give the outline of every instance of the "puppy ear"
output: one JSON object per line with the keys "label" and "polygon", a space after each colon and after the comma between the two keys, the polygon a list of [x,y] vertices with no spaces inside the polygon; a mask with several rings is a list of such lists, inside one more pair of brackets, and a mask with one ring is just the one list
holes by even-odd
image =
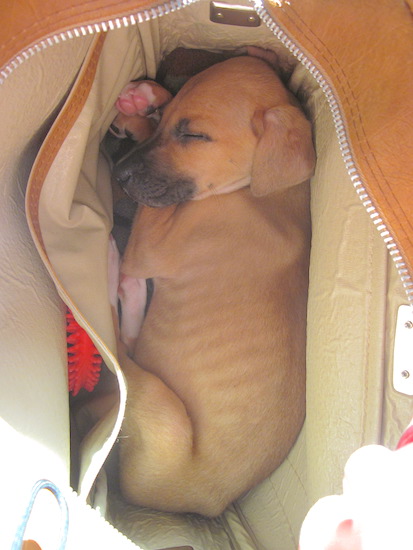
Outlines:
{"label": "puppy ear", "polygon": [[252,122],[253,128],[259,139],[253,160],[251,188],[253,196],[263,196],[283,187],[292,186],[305,181],[311,177],[314,171],[315,163],[315,153],[312,140],[311,125],[299,108],[292,105],[284,105],[270,109],[265,112],[256,112]]}

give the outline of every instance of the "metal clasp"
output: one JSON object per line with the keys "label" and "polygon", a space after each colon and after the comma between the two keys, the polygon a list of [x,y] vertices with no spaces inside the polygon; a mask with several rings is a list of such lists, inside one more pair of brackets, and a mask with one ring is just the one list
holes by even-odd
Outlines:
{"label": "metal clasp", "polygon": [[210,20],[215,23],[248,27],[260,27],[261,21],[257,13],[252,6],[248,6],[238,5],[215,1],[214,0],[210,2]]}
{"label": "metal clasp", "polygon": [[399,307],[397,320],[395,341],[394,346],[393,375],[393,385],[395,390],[406,395],[413,395],[413,316],[411,306],[407,305],[403,305]]}

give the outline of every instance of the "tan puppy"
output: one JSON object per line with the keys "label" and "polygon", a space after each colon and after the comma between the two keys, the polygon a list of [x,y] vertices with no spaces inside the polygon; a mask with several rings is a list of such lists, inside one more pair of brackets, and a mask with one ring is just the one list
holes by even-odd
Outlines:
{"label": "tan puppy", "polygon": [[[312,175],[315,161],[310,125],[269,65],[256,57],[233,58],[210,68],[191,79],[165,109],[160,125],[150,143],[119,162],[113,174],[140,205],[121,268],[122,338],[119,354],[130,391],[120,444],[121,487],[125,497],[133,503],[171,511],[196,512],[212,517],[222,512],[228,504],[271,473],[284,460],[299,432],[305,415],[305,341],[310,227],[308,178]],[[147,313],[143,320],[147,278],[154,278],[154,294]]]}

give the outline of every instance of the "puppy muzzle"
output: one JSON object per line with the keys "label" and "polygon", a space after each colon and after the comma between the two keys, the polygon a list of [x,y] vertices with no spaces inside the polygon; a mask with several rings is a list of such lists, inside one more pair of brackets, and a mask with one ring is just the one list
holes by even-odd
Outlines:
{"label": "puppy muzzle", "polygon": [[176,173],[172,167],[165,165],[159,161],[153,151],[148,151],[147,146],[134,150],[116,164],[113,170],[113,177],[130,198],[138,203],[153,207],[163,207],[181,203],[191,199],[195,195],[196,186],[194,181],[184,175]]}

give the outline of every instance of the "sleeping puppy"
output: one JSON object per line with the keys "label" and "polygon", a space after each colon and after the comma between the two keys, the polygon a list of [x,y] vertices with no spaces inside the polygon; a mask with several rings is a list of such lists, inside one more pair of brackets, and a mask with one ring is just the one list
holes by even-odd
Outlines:
{"label": "sleeping puppy", "polygon": [[[314,171],[315,159],[310,124],[268,63],[255,57],[238,57],[224,61],[191,78],[166,108],[152,139],[120,160],[114,168],[114,177],[139,205],[131,235],[121,264],[119,295],[122,307],[122,321],[119,342],[119,359],[127,380],[129,394],[120,442],[120,476],[123,495],[132,503],[174,512],[193,512],[216,517],[231,502],[271,473],[285,458],[300,431],[305,413],[305,345],[310,225],[308,180]],[[147,278],[154,279],[154,292],[148,311],[144,316]],[[116,288],[117,259],[111,243],[112,287]],[[112,303],[116,309],[116,291]]]}

